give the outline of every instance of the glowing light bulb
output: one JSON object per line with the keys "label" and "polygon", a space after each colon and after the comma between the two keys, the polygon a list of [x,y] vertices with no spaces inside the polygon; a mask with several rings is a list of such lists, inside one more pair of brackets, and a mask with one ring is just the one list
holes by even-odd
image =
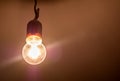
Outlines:
{"label": "glowing light bulb", "polygon": [[22,51],[22,55],[25,61],[30,64],[35,65],[39,64],[43,62],[46,56],[46,49],[44,45],[42,44],[42,40],[39,36],[31,35],[32,36],[28,36],[26,39],[26,44],[24,46]]}
{"label": "glowing light bulb", "polygon": [[35,65],[39,64],[43,62],[46,56],[46,49],[44,45],[42,43],[42,26],[41,22],[38,21],[39,13],[39,8],[36,8],[37,4],[37,0],[34,0],[35,4],[34,7],[34,11],[35,15],[34,19],[28,22],[27,27],[27,34],[26,43],[23,48],[22,51],[22,55],[25,61],[30,64]]}
{"label": "glowing light bulb", "polygon": [[23,58],[28,64],[35,65],[39,64],[43,62],[46,56],[46,49],[44,45],[42,43],[42,24],[36,19],[32,20],[27,24],[27,31],[26,44],[23,46],[22,53]]}

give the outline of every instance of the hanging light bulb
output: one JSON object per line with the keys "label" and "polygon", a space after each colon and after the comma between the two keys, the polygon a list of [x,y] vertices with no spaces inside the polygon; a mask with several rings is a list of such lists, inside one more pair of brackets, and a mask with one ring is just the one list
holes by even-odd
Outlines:
{"label": "hanging light bulb", "polygon": [[38,1],[34,0],[35,2],[34,8],[35,14],[35,18],[28,23],[27,26],[27,30],[26,43],[23,47],[22,51],[22,55],[25,61],[30,64],[32,65],[36,65],[42,63],[44,60],[46,56],[46,49],[44,45],[43,43],[42,45],[42,24],[37,20],[39,16],[39,9],[40,8],[36,9],[37,2]]}

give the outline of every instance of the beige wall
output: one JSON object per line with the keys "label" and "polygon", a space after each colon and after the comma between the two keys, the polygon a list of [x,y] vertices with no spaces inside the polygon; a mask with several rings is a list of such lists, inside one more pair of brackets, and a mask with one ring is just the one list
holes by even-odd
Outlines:
{"label": "beige wall", "polygon": [[[39,19],[43,25],[43,41],[48,49],[48,55],[46,59],[43,64],[39,65],[37,73],[37,79],[45,81],[118,81],[120,74],[119,70],[120,62],[120,26],[119,22],[120,22],[120,0],[68,0],[56,1],[52,0],[55,2],[40,1],[38,6],[41,10]],[[21,49],[25,42],[26,26],[29,20],[33,19],[34,15],[33,10],[33,1],[16,0],[12,1],[6,0],[1,0],[0,3],[0,60],[4,65],[4,61],[8,61],[14,57],[21,55]],[[28,80],[27,71],[28,65],[24,63],[23,59],[19,61],[15,60],[14,64],[13,61],[8,65],[0,68],[0,81],[19,81]]]}

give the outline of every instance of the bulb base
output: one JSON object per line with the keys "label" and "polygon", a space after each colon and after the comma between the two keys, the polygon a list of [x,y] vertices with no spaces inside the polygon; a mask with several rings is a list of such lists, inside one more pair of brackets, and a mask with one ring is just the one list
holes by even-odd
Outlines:
{"label": "bulb base", "polygon": [[40,36],[41,38],[42,34],[42,24],[37,20],[32,20],[28,22],[27,27],[27,36],[33,35]]}

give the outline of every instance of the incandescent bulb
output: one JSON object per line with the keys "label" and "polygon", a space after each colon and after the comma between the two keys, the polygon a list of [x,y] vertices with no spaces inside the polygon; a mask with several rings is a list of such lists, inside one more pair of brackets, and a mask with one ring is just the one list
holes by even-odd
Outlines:
{"label": "incandescent bulb", "polygon": [[36,65],[39,64],[43,62],[46,56],[46,49],[44,45],[43,46],[41,37],[34,35],[30,35],[32,36],[28,36],[26,39],[26,43],[23,48],[22,53],[22,55],[25,61],[28,63],[32,65]]}

